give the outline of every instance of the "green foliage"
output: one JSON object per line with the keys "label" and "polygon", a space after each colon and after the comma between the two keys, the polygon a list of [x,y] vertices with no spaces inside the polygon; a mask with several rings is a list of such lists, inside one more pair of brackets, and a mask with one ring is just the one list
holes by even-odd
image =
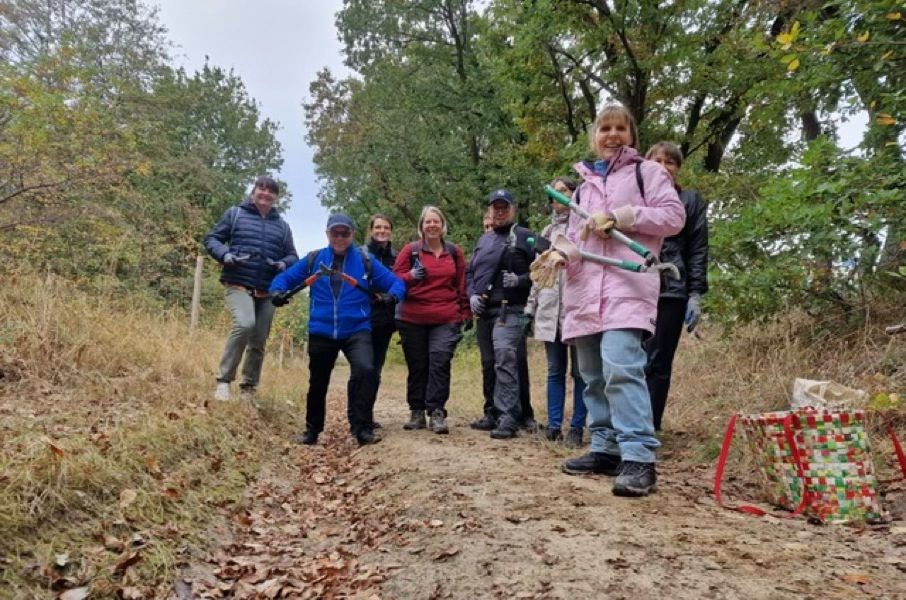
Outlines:
{"label": "green foliage", "polygon": [[12,5],[0,3],[0,189],[0,248],[16,259],[3,263],[6,271],[46,269],[109,291],[133,292],[146,290],[186,307],[191,293],[192,271],[200,237],[226,207],[241,200],[255,176],[281,168],[282,161],[275,123],[263,117],[236,74],[208,64],[192,75],[168,67],[164,32],[153,11],[134,0],[63,0],[52,3],[35,0],[23,0]]}

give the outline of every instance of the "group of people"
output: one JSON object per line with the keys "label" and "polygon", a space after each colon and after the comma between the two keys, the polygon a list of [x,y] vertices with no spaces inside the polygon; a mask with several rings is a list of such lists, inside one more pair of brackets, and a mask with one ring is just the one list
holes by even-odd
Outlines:
{"label": "group of people", "polygon": [[[559,176],[551,185],[579,205],[587,216],[551,200],[551,222],[539,235],[517,223],[515,198],[508,189],[495,189],[487,197],[484,230],[467,262],[461,248],[446,239],[447,219],[439,207],[425,206],[417,222],[418,238],[395,251],[391,244],[393,224],[385,214],[370,217],[367,245],[354,247],[355,223],[345,214],[331,214],[326,227],[328,246],[298,258],[288,228],[273,208],[277,183],[260,177],[248,199],[227,211],[205,238],[206,248],[223,265],[221,276],[234,323],[220,362],[215,397],[227,400],[244,349],[246,353],[239,389],[248,394],[256,387],[273,310],[305,286],[310,288],[309,344],[310,378],[301,444],[316,444],[324,426],[326,392],[334,364],[341,350],[350,363],[347,409],[350,431],[361,445],[379,441],[373,410],[387,349],[394,331],[398,331],[408,369],[406,392],[410,413],[405,430],[429,429],[438,434],[449,433],[446,406],[450,393],[451,361],[464,330],[475,326],[482,367],[483,414],[470,425],[499,440],[517,437],[519,429],[538,430],[530,400],[526,339],[530,334],[544,343],[547,360],[547,424],[542,433],[549,440],[581,447],[585,426],[590,430],[590,451],[564,462],[561,469],[568,474],[598,473],[613,476],[614,495],[643,496],[656,490],[655,454],[675,351],[684,323],[690,333],[700,317],[702,296],[707,290],[707,224],[705,204],[696,192],[680,188],[675,179],[684,157],[676,145],[660,141],[643,158],[636,149],[639,134],[627,108],[611,104],[598,113],[588,143],[596,158],[573,165],[582,182]],[[592,254],[630,262],[637,258],[629,247],[611,234],[616,228],[678,267],[678,281],[650,272],[634,272],[584,259]],[[573,384],[572,416],[565,438],[562,431],[568,367]]]}

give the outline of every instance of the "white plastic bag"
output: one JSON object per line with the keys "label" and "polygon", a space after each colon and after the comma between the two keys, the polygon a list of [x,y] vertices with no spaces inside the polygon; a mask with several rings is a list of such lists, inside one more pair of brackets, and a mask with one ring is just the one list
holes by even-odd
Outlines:
{"label": "white plastic bag", "polygon": [[810,407],[817,409],[838,410],[858,408],[863,408],[868,398],[868,393],[864,391],[847,387],[833,381],[811,380],[796,378],[793,383],[791,409]]}

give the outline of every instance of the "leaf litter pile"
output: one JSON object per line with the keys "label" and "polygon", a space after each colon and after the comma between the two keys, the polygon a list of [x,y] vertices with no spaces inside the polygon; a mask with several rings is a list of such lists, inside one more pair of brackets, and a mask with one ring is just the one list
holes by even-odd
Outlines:
{"label": "leaf litter pile", "polygon": [[367,499],[376,479],[388,475],[355,461],[356,447],[348,437],[328,431],[323,435],[321,444],[314,447],[287,446],[284,450],[285,461],[265,472],[249,490],[247,506],[232,514],[229,540],[208,552],[204,560],[191,566],[174,585],[176,598],[279,598],[320,599],[342,598],[376,600],[380,598],[379,590],[394,565],[363,564],[357,557],[365,550],[376,550],[387,538],[396,534],[394,508]]}

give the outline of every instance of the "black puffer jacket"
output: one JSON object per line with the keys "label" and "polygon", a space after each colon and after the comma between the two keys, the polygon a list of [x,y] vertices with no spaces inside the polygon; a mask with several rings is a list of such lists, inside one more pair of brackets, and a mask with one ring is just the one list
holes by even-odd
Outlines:
{"label": "black puffer jacket", "polygon": [[278,271],[277,267],[268,264],[268,260],[275,262],[283,262],[287,268],[298,260],[290,228],[274,208],[263,218],[250,198],[246,198],[240,205],[229,208],[204,238],[204,246],[213,258],[222,263],[224,255],[229,252],[235,256],[246,254],[250,255],[248,260],[232,265],[223,265],[220,278],[221,282],[244,286],[249,289],[266,291]]}
{"label": "black puffer jacket", "polygon": [[686,211],[686,222],[680,233],[665,239],[660,254],[661,261],[674,263],[679,269],[681,278],[677,280],[661,275],[660,297],[687,299],[689,294],[693,292],[704,294],[707,290],[708,237],[707,206],[697,191],[682,188],[679,195]]}
{"label": "black puffer jacket", "polygon": [[[372,330],[379,329],[395,329],[395,307],[389,306],[382,304],[372,305],[371,320]],[[366,248],[373,260],[377,260],[384,266],[391,270],[395,262],[398,252],[392,248],[390,244],[383,245],[371,238]]]}
{"label": "black puffer jacket", "polygon": [[[529,229],[516,225],[507,224],[484,233],[479,239],[466,268],[467,292],[468,296],[488,294],[489,298],[487,304],[489,308],[498,307],[505,296],[510,306],[521,306],[526,303],[532,283],[529,277],[529,267],[537,253],[549,248],[549,243]],[[520,277],[518,287],[503,289],[502,276],[503,271],[511,271]]]}

